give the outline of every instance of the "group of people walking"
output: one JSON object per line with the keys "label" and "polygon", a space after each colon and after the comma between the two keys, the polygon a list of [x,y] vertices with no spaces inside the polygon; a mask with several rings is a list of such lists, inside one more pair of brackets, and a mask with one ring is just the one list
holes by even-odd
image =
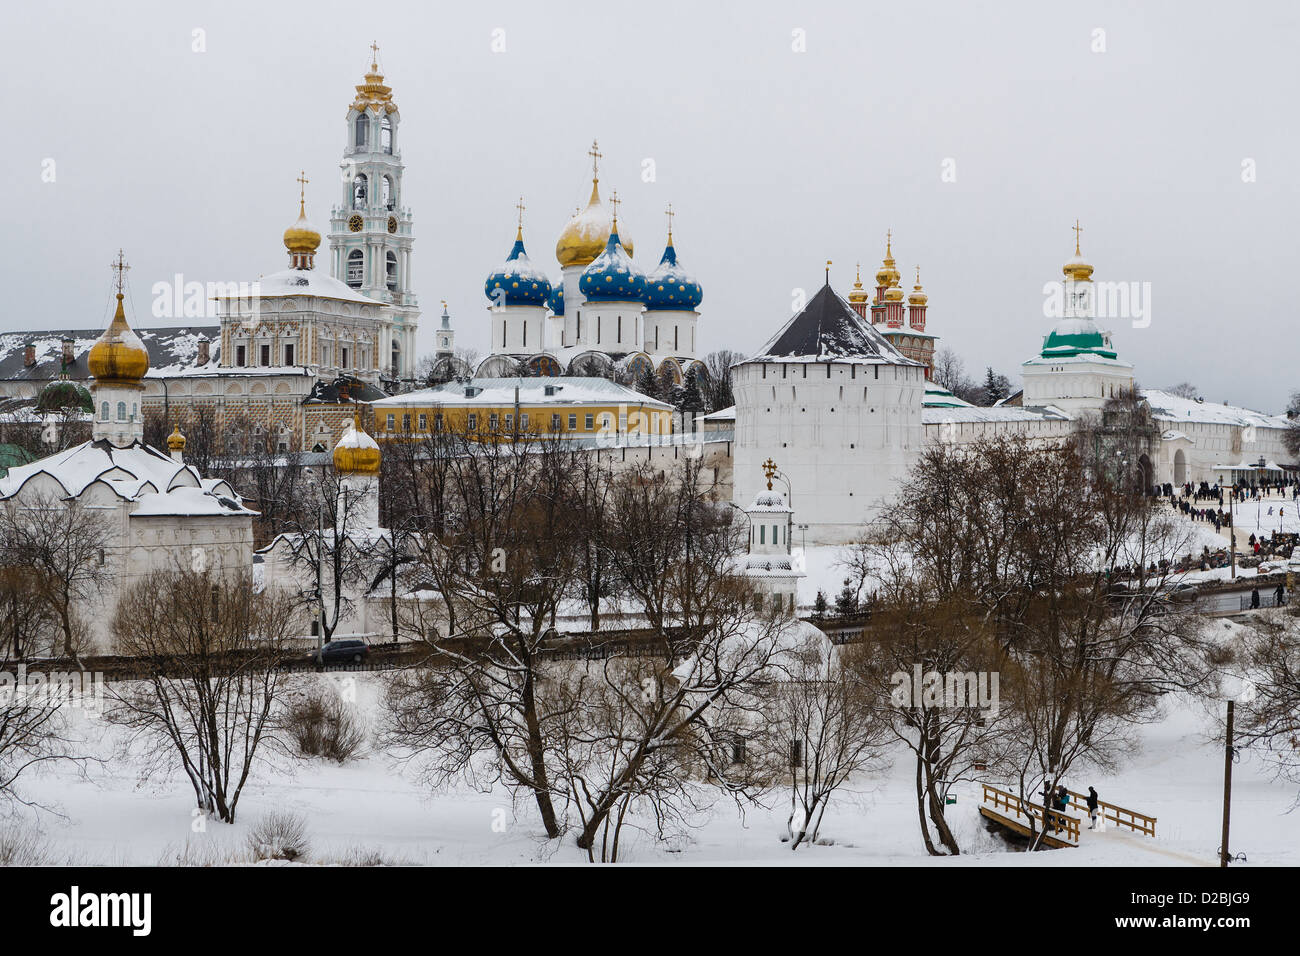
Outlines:
{"label": "group of people walking", "polygon": [[[1063,814],[1068,810],[1070,802],[1070,793],[1063,784],[1053,789],[1049,781],[1044,781],[1042,794],[1045,824],[1051,826],[1054,832],[1059,832],[1062,828],[1059,814]],[[1094,787],[1090,786],[1085,801],[1090,821],[1088,829],[1097,829],[1100,803],[1098,794]]]}

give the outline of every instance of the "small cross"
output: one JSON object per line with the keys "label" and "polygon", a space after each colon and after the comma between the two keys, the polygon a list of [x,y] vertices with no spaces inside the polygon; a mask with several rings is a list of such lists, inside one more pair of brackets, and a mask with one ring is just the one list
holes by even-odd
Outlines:
{"label": "small cross", "polygon": [[919,264],[916,267],[916,284],[918,288],[920,287],[919,270]]}
{"label": "small cross", "polygon": [[372,53],[372,70],[377,72],[377,56],[378,46],[376,41],[372,41],[371,47]]}
{"label": "small cross", "polygon": [[773,460],[769,457],[762,465],[767,481],[767,487],[769,491],[772,490],[772,480],[778,470],[776,465]]}
{"label": "small cross", "polygon": [[124,290],[124,275],[131,267],[125,262],[123,250],[119,249],[119,254],[116,260],[109,267],[117,273],[115,281],[116,287],[118,294],[122,294]]}
{"label": "small cross", "polygon": [[524,198],[521,196],[518,203],[516,205],[518,212],[518,225],[521,230],[522,227],[522,216],[525,209]]}
{"label": "small cross", "polygon": [[305,170],[300,170],[300,176],[295,179],[300,183],[300,203],[305,202],[305,186],[309,181],[305,175]]}
{"label": "small cross", "polygon": [[672,209],[670,202],[667,206],[665,214],[668,219],[668,232],[669,244],[671,244],[672,236],[672,221],[675,214]]}
{"label": "small cross", "polygon": [[598,149],[597,141],[593,140],[592,148],[587,154],[593,158],[593,182],[598,181],[598,160],[604,156]]}
{"label": "small cross", "polygon": [[892,231],[887,229],[887,257],[892,255],[891,249],[892,239]]}
{"label": "small cross", "polygon": [[613,208],[613,221],[616,225],[617,221],[618,207],[621,203],[618,197],[617,190],[614,190],[611,196],[611,204]]}
{"label": "small cross", "polygon": [[1081,255],[1080,246],[1080,239],[1081,227],[1078,220],[1076,218],[1076,223],[1073,228],[1076,233],[1076,255]]}

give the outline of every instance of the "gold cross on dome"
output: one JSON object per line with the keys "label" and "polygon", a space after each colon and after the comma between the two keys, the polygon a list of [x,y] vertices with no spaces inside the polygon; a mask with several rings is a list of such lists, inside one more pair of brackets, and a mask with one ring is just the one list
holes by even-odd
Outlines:
{"label": "gold cross on dome", "polygon": [[616,225],[617,220],[618,210],[621,200],[619,200],[617,190],[614,190],[611,196],[611,205],[613,208],[613,221]]}
{"label": "gold cross on dome", "polygon": [[671,245],[672,233],[672,221],[675,214],[672,209],[671,203],[669,203],[666,208],[665,214],[668,220],[668,237]]}
{"label": "gold cross on dome", "polygon": [[377,71],[377,58],[378,46],[376,41],[372,41],[371,47],[372,53],[372,70]]}
{"label": "gold cross on dome", "polygon": [[117,273],[115,280],[116,289],[118,294],[122,294],[124,290],[124,275],[131,267],[125,262],[123,250],[119,249],[119,253],[117,259],[110,264],[110,268]]}
{"label": "gold cross on dome", "polygon": [[762,465],[767,481],[767,487],[769,491],[772,490],[772,480],[778,470],[776,465],[773,460],[769,457]]}
{"label": "gold cross on dome", "polygon": [[516,205],[518,212],[518,223],[520,230],[522,227],[522,218],[525,208],[524,201],[524,197],[520,196],[519,201]]}
{"label": "gold cross on dome", "polygon": [[1080,246],[1080,239],[1081,227],[1077,218],[1073,228],[1076,233],[1076,255],[1081,255]]}
{"label": "gold cross on dome", "polygon": [[597,141],[593,140],[592,146],[587,155],[592,156],[593,168],[593,182],[598,182],[598,162],[600,158],[603,158],[603,154],[599,151]]}
{"label": "gold cross on dome", "polygon": [[887,230],[887,257],[892,255],[891,249],[892,243],[892,230]]}
{"label": "gold cross on dome", "polygon": [[296,178],[296,181],[300,183],[300,203],[305,201],[305,186],[309,181],[305,174],[305,170],[300,170],[300,176]]}

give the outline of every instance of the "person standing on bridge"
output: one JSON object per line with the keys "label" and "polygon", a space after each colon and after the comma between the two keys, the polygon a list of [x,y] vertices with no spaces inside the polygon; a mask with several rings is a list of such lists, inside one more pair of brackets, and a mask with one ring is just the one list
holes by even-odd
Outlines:
{"label": "person standing on bridge", "polygon": [[1089,829],[1095,829],[1096,827],[1099,802],[1098,794],[1094,787],[1090,786],[1088,790],[1087,804],[1090,821]]}

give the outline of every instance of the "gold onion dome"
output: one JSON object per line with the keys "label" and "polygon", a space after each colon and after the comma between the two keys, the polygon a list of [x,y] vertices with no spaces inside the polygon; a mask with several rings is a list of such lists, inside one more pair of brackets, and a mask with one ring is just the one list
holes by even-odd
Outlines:
{"label": "gold onion dome", "polygon": [[300,215],[293,225],[286,229],[283,235],[283,241],[286,248],[290,253],[315,253],[321,242],[321,234],[311,226],[305,215],[305,202],[300,198]]}
{"label": "gold onion dome", "polygon": [[336,472],[343,474],[375,475],[379,472],[381,461],[381,451],[376,441],[362,430],[358,421],[355,417],[347,428],[333,452],[333,461]]}
{"label": "gold onion dome", "polygon": [[876,274],[877,286],[888,286],[896,284],[900,278],[900,274],[896,266],[895,260],[892,254],[892,236],[887,238],[887,245],[886,254],[883,260],[881,269]]}
{"label": "gold onion dome", "polygon": [[119,291],[115,315],[109,326],[90,349],[87,363],[91,376],[100,384],[115,384],[138,385],[149,369],[149,355],[141,340],[128,325],[124,313],[123,294]]}
{"label": "gold onion dome", "polygon": [[1063,267],[1063,273],[1067,279],[1078,281],[1090,281],[1093,270],[1093,266],[1085,261],[1082,256],[1079,243],[1079,234],[1082,230],[1077,221],[1074,229],[1076,233],[1076,247],[1074,255]]}
{"label": "gold onion dome", "polygon": [[863,303],[867,302],[869,297],[867,292],[863,287],[860,272],[860,264],[857,268],[855,281],[852,290],[849,294],[848,299],[850,303]]}
{"label": "gold onion dome", "polygon": [[[587,207],[574,215],[565,226],[556,243],[556,257],[562,267],[589,265],[606,250],[608,239],[613,228],[613,217],[601,201],[598,190],[598,180],[593,179],[592,190]],[[629,256],[634,254],[633,242],[628,238],[625,226],[620,232],[620,244]]]}
{"label": "gold onion dome", "polygon": [[917,267],[916,276],[916,283],[912,292],[908,294],[907,300],[910,306],[925,306],[929,298],[922,289],[919,277],[919,267]]}
{"label": "gold onion dome", "polygon": [[172,451],[183,451],[186,444],[186,438],[180,430],[177,424],[171,434],[167,437],[166,442],[168,449]]}

